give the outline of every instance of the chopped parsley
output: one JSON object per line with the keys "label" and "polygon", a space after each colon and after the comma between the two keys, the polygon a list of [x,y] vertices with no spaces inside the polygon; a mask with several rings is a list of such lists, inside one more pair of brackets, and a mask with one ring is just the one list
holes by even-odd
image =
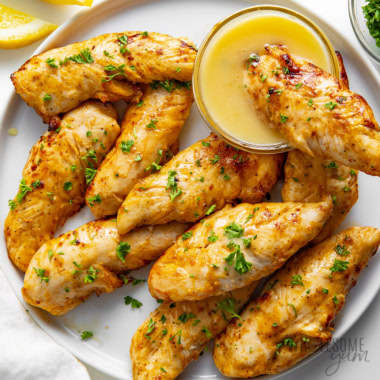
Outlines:
{"label": "chopped parsley", "polygon": [[183,323],[186,323],[187,321],[196,317],[193,313],[189,312],[190,313],[185,312],[181,314],[177,319]]}
{"label": "chopped parsley", "polygon": [[230,239],[236,238],[240,238],[244,233],[244,228],[234,222],[233,222],[224,228],[225,232],[225,235]]}
{"label": "chopped parsley", "polygon": [[46,93],[43,97],[43,99],[45,102],[51,100],[52,98],[50,94]]}
{"label": "chopped parsley", "polygon": [[131,251],[131,246],[126,242],[120,242],[116,249],[116,254],[120,260],[121,260],[124,264],[126,255]]}
{"label": "chopped parsley", "polygon": [[193,236],[193,231],[189,231],[187,232],[182,235],[182,239],[183,241],[188,239]]}
{"label": "chopped parsley", "polygon": [[282,69],[284,73],[285,74],[289,74],[289,72],[290,72],[288,67],[286,66],[284,67],[282,67]]}
{"label": "chopped parsley", "polygon": [[249,272],[247,271],[251,270],[252,264],[246,261],[245,258],[244,254],[240,249],[240,245],[237,245],[233,243],[229,243],[229,248],[236,249],[228,255],[224,260],[229,264],[227,265],[232,265],[235,259],[235,264],[234,268],[239,274],[243,274]]}
{"label": "chopped parsley", "polygon": [[88,339],[92,337],[93,337],[93,333],[90,331],[83,331],[81,334],[81,339],[84,340]]}
{"label": "chopped parsley", "polygon": [[308,102],[308,106],[312,106],[313,104],[313,99],[310,98]]}
{"label": "chopped parsley", "polygon": [[325,294],[328,294],[329,292],[329,290],[325,288],[322,288],[322,292]]}
{"label": "chopped parsley", "polygon": [[148,328],[147,331],[144,335],[147,339],[151,339],[152,338],[148,335],[151,333],[155,330],[155,325],[156,323],[151,317],[148,324]]}
{"label": "chopped parsley", "polygon": [[339,304],[339,301],[336,294],[335,294],[333,298],[334,305],[335,304]]}
{"label": "chopped parsley", "polygon": [[63,187],[65,191],[70,191],[72,188],[72,182],[68,181],[66,183],[65,181]]}
{"label": "chopped parsley", "polygon": [[155,122],[156,123],[157,123],[157,119],[151,119],[150,123],[145,126],[149,129],[157,129]]}
{"label": "chopped parsley", "polygon": [[108,76],[104,78],[103,77],[102,82],[107,82],[112,80],[117,76],[122,75],[126,77],[126,75],[124,71],[125,64],[123,64],[117,67],[113,65],[109,65],[102,68],[106,71],[115,71],[117,72],[111,75],[106,75]]}
{"label": "chopped parsley", "polygon": [[348,267],[349,263],[348,261],[343,261],[335,259],[334,262],[333,266],[330,269],[331,272],[341,272],[345,271]]}
{"label": "chopped parsley", "polygon": [[55,59],[53,58],[47,58],[45,62],[50,66],[54,68],[58,68],[58,66],[55,62]]}
{"label": "chopped parsley", "polygon": [[96,280],[97,276],[96,275],[99,271],[98,269],[94,269],[91,265],[87,271],[87,273],[84,278],[84,283],[92,283]]}
{"label": "chopped parsley", "polygon": [[182,344],[181,341],[182,334],[182,330],[178,330],[177,333],[170,337],[169,340],[169,341],[173,340],[178,334],[177,344],[179,345]]}
{"label": "chopped parsley", "polygon": [[204,333],[205,333],[207,338],[210,339],[212,338],[212,334],[206,326],[203,326],[202,330],[200,331]]}
{"label": "chopped parsley", "polygon": [[364,16],[366,20],[366,24],[368,28],[370,34],[376,42],[376,46],[380,48],[380,4],[378,0],[367,0],[367,4],[362,7]]}
{"label": "chopped parsley", "polygon": [[351,252],[347,250],[345,245],[337,245],[335,249],[336,253],[341,256],[346,256]]}
{"label": "chopped parsley", "polygon": [[45,271],[47,270],[43,269],[38,268],[40,269],[38,269],[34,267],[35,268],[33,268],[37,276],[40,277],[41,281],[40,282],[41,284],[43,280],[46,284],[47,283],[49,282],[49,277],[47,276],[45,276]]}
{"label": "chopped parsley", "polygon": [[216,206],[214,203],[213,206],[212,204],[206,212],[205,215],[208,216],[212,213],[213,213],[216,207]]}
{"label": "chopped parsley", "polygon": [[137,105],[135,106],[139,108],[142,107],[143,103],[144,103],[143,100],[140,100],[139,103],[135,104]]}
{"label": "chopped parsley", "polygon": [[[251,245],[252,238],[248,238],[248,239],[243,238],[243,243],[248,249]],[[257,236],[256,234],[255,236]]]}
{"label": "chopped parsley", "polygon": [[216,236],[214,231],[211,231],[210,235],[207,239],[210,243],[214,243],[220,238],[217,235]]}
{"label": "chopped parsley", "polygon": [[110,53],[108,51],[104,50],[103,53],[103,55],[110,58],[114,58],[114,56],[110,55]]}
{"label": "chopped parsley", "polygon": [[302,280],[302,276],[300,275],[296,275],[292,276],[291,284],[294,285],[299,285],[304,286],[304,284]]}
{"label": "chopped parsley", "polygon": [[101,198],[99,194],[96,195],[92,197],[88,198],[87,197],[88,204],[89,202],[90,207],[93,207],[95,203],[100,203],[102,202]]}
{"label": "chopped parsley", "polygon": [[343,189],[344,192],[349,192],[352,190],[346,185]]}
{"label": "chopped parsley", "polygon": [[95,61],[94,60],[89,49],[87,48],[83,50],[81,50],[79,54],[67,57],[62,61],[61,59],[60,64],[61,65],[62,65],[69,61],[72,61],[79,64],[93,63]]}
{"label": "chopped parsley", "polygon": [[303,86],[303,83],[299,83],[295,85],[295,87],[297,90]]}
{"label": "chopped parsley", "polygon": [[17,203],[13,200],[10,199],[8,202],[8,205],[11,211],[12,211],[17,207]]}
{"label": "chopped parsley", "polygon": [[177,186],[177,182],[176,178],[177,172],[175,171],[170,170],[169,172],[168,170],[168,180],[167,184],[166,189],[171,189],[170,196],[172,203],[176,197],[182,194],[182,190]]}
{"label": "chopped parsley", "polygon": [[202,141],[202,145],[206,147],[209,147],[210,145],[210,143],[205,141]]}
{"label": "chopped parsley", "polygon": [[335,161],[332,161],[325,167],[330,168],[338,168],[338,166]]}
{"label": "chopped parsley", "polygon": [[295,306],[291,303],[288,303],[288,306],[292,307],[293,310],[296,318],[297,318],[298,314],[297,316],[297,312]]}
{"label": "chopped parsley", "polygon": [[234,317],[238,318],[241,320],[242,319],[236,311],[236,301],[232,298],[227,298],[217,303],[218,309],[216,310],[222,310],[224,318],[227,319],[224,314],[224,312],[228,312],[230,314]]}
{"label": "chopped parsley", "polygon": [[93,180],[98,170],[90,168],[85,168],[85,174],[86,184],[89,185]]}
{"label": "chopped parsley", "polygon": [[139,308],[144,305],[139,301],[137,299],[133,298],[130,296],[125,296],[124,299],[125,305],[131,305],[132,308]]}
{"label": "chopped parsley", "polygon": [[282,114],[280,114],[280,119],[281,123],[285,123],[288,119],[288,116],[286,116]]}
{"label": "chopped parsley", "polygon": [[134,144],[134,141],[132,140],[128,140],[126,141],[122,141],[120,147],[123,153],[129,153],[131,149]]}
{"label": "chopped parsley", "polygon": [[125,54],[126,52],[130,53],[129,49],[127,48],[128,40],[128,36],[124,35],[120,36],[118,35],[117,37],[119,41],[120,52],[121,54]]}
{"label": "chopped parsley", "polygon": [[20,181],[19,190],[19,191],[16,197],[18,204],[21,204],[22,201],[28,192],[32,192],[33,190],[32,188],[26,185],[26,182],[24,178]]}
{"label": "chopped parsley", "polygon": [[213,164],[217,163],[220,159],[220,156],[219,155],[215,155],[214,158],[211,158],[209,159],[212,164]]}
{"label": "chopped parsley", "polygon": [[337,103],[335,103],[331,101],[327,103],[325,105],[323,105],[331,111],[337,106]]}

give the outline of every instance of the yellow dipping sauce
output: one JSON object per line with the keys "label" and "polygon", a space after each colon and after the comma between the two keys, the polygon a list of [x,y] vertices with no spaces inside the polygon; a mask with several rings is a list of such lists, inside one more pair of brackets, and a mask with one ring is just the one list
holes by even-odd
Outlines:
{"label": "yellow dipping sauce", "polygon": [[270,144],[285,143],[284,138],[276,131],[267,126],[256,114],[251,100],[244,86],[247,60],[252,53],[260,55],[263,51],[265,44],[277,44],[287,46],[292,55],[309,61],[329,72],[334,72],[328,52],[319,36],[306,24],[292,16],[278,11],[262,10],[239,16],[222,27],[212,38],[203,55],[199,73],[199,87],[202,100],[214,122],[226,132],[237,139],[245,142],[257,144]]}

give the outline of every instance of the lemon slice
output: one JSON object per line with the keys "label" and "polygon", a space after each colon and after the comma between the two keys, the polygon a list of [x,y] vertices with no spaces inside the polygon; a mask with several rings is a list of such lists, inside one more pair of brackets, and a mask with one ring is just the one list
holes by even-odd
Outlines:
{"label": "lemon slice", "polygon": [[0,5],[0,48],[7,49],[13,49],[29,45],[45,37],[55,30],[58,27],[55,25],[5,6]]}
{"label": "lemon slice", "polygon": [[54,4],[65,5],[72,5],[91,6],[93,2],[93,0],[43,0],[46,2]]}

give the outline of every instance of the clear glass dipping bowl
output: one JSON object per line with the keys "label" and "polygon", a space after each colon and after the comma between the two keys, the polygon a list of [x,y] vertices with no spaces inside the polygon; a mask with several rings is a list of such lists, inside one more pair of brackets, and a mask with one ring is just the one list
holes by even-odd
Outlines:
{"label": "clear glass dipping bowl", "polygon": [[375,40],[370,34],[366,22],[362,8],[364,6],[368,3],[364,0],[348,0],[349,8],[349,12],[351,24],[357,38],[361,44],[368,54],[380,64],[380,48],[376,46]]}
{"label": "clear glass dipping bowl", "polygon": [[267,144],[257,144],[243,141],[233,136],[214,120],[208,110],[202,98],[200,87],[200,68],[204,54],[209,44],[221,28],[241,15],[262,11],[276,11],[286,15],[290,15],[305,24],[315,32],[321,40],[325,47],[330,59],[330,64],[333,69],[333,75],[339,78],[339,66],[334,49],[328,38],[320,28],[311,20],[300,13],[288,8],[278,6],[266,5],[260,5],[247,8],[232,14],[219,22],[212,28],[203,41],[198,51],[194,66],[193,81],[193,88],[195,101],[204,120],[213,132],[225,140],[229,144],[235,147],[252,153],[271,154],[289,151],[294,148],[287,143]]}

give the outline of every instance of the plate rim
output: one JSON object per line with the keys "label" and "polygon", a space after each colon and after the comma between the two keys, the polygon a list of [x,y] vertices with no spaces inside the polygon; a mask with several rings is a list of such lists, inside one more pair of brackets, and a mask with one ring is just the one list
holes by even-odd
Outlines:
{"label": "plate rim", "polygon": [[[53,49],[56,40],[63,35],[72,26],[76,23],[84,21],[87,16],[96,17],[97,13],[104,7],[111,9],[106,14],[112,14],[118,10],[127,8],[145,3],[156,2],[160,0],[118,0],[114,1],[106,0],[102,0],[90,8],[81,10],[71,17],[61,25],[37,47],[32,56],[39,54],[49,49]],[[28,313],[41,329],[55,342],[69,351],[74,357],[105,374],[116,378],[129,379],[128,375],[121,377],[119,372],[111,367],[97,362],[93,363],[85,351],[79,350],[68,343],[58,334],[52,334],[52,328],[48,329],[44,327],[46,323],[42,318],[38,316],[39,311],[32,310]],[[264,0],[263,3],[268,4],[280,5],[293,8],[311,18],[323,29],[328,28],[344,43],[347,48],[353,50],[356,44],[364,53],[365,51],[357,41],[349,41],[344,34],[335,28],[335,26],[327,22],[304,5],[294,0]],[[12,87],[4,103],[4,107],[2,115],[0,115],[0,131],[6,128],[6,121],[12,112],[17,103],[18,96],[14,88]],[[372,293],[365,306],[354,318],[351,324],[342,329],[337,335],[333,334],[333,339],[339,339],[347,333],[358,321],[366,312],[369,307],[380,290],[380,282],[379,280],[376,290]],[[323,347],[287,370],[275,375],[259,377],[272,380],[277,379],[294,371],[316,358],[324,352]],[[356,57],[370,74],[380,90],[380,77],[373,64],[362,55],[356,53]],[[5,276],[12,290],[25,309],[30,306],[23,299],[20,292],[14,287],[13,282],[8,280],[8,272],[3,270]],[[256,0],[247,0],[247,2],[256,3]],[[0,260],[0,268],[3,268]],[[20,272],[14,275],[22,275]]]}

